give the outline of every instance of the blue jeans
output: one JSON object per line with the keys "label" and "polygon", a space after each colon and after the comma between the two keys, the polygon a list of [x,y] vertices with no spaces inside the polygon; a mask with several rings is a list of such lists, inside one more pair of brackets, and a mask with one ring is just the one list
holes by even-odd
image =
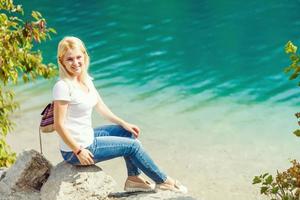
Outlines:
{"label": "blue jeans", "polygon": [[[92,144],[86,148],[94,155],[94,163],[96,163],[118,157],[124,157],[126,164],[128,176],[135,176],[139,175],[142,171],[150,178],[156,183],[159,184],[165,181],[167,177],[158,167],[153,161],[143,148],[139,140],[135,139],[133,135],[122,127],[118,125],[105,125],[105,126],[94,128],[94,140]],[[72,152],[66,152],[61,150],[61,153],[65,161],[71,164],[76,165],[80,165],[80,162],[76,155]]]}

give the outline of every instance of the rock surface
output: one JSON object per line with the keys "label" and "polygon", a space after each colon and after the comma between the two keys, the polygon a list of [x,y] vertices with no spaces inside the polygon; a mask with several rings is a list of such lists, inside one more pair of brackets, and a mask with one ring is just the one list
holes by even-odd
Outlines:
{"label": "rock surface", "polygon": [[0,168],[0,181],[4,178],[6,174],[7,168]]}
{"label": "rock surface", "polygon": [[38,192],[16,192],[9,194],[4,194],[0,192],[0,200],[40,200],[40,193]]}
{"label": "rock surface", "polygon": [[36,200],[34,199],[39,199],[39,191],[42,186],[47,180],[51,170],[52,166],[50,162],[41,155],[41,154],[34,150],[27,151],[23,151],[18,157],[14,165],[13,165],[3,173],[2,172],[0,183],[0,199],[30,199]]}
{"label": "rock surface", "polygon": [[41,190],[41,200],[79,200],[98,200],[107,199],[108,194],[112,191],[115,181],[109,176],[104,173],[101,168],[95,165],[89,166],[74,166],[69,164],[65,162],[61,162],[55,167],[51,170],[51,174],[48,179],[48,180],[43,186]]}
{"label": "rock surface", "polygon": [[0,169],[0,200],[84,200],[149,200],[153,199],[154,200],[160,199],[165,200],[196,200],[193,197],[168,191],[161,191],[157,193],[140,193],[142,192],[130,193],[122,192],[116,193],[112,193],[115,182],[111,177],[105,174],[100,167],[96,165],[88,166],[74,166],[69,164],[64,161],[53,167],[50,162],[46,159],[38,152],[34,150],[29,150],[23,152],[19,155],[15,164],[11,167],[7,169]]}
{"label": "rock surface", "polygon": [[110,198],[120,200],[159,200],[157,199],[164,200],[196,200],[196,198],[194,198],[188,195],[178,193],[167,191],[160,191],[156,193],[152,192],[144,193],[146,192],[125,193],[127,192],[121,193],[114,193],[109,195]]}

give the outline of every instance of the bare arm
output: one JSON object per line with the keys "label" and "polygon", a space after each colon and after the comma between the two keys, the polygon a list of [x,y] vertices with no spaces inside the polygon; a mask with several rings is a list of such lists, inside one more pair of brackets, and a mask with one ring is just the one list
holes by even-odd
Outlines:
{"label": "bare arm", "polygon": [[67,101],[63,101],[59,100],[61,101],[54,101],[54,127],[56,131],[67,145],[74,151],[75,151],[80,148],[80,147],[72,137],[69,132],[65,129],[64,124],[64,122],[68,105],[68,103]]}
{"label": "bare arm", "polygon": [[114,114],[107,106],[103,101],[98,92],[98,101],[96,105],[96,111],[103,116],[108,120],[116,124],[118,124],[122,126],[126,123],[125,121]]}
{"label": "bare arm", "polygon": [[[68,101],[64,101],[58,100],[59,101],[54,101],[54,127],[56,131],[67,145],[74,151],[72,152],[76,152],[80,147],[65,127],[64,122],[67,110],[68,105]],[[92,153],[88,150],[86,149],[82,149],[82,152],[78,155],[77,156],[80,161],[82,165],[88,165],[93,163],[93,161],[91,157],[93,157]]]}
{"label": "bare arm", "polygon": [[129,123],[120,118],[113,113],[104,102],[100,96],[98,92],[97,91],[98,97],[98,101],[96,105],[96,111],[110,121],[116,124],[118,124],[122,126],[124,128],[130,132],[136,137],[138,137],[140,132],[140,128],[133,124],[131,124]]}

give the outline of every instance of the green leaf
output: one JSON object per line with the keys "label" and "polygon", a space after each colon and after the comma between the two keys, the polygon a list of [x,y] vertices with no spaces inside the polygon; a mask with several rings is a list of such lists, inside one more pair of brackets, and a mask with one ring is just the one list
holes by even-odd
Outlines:
{"label": "green leaf", "polygon": [[291,71],[292,70],[292,66],[288,66],[290,67],[286,67],[284,70],[285,73],[287,73]]}
{"label": "green leaf", "polygon": [[287,54],[292,53],[296,53],[297,50],[297,46],[296,46],[290,41],[289,40],[285,46],[285,51]]}
{"label": "green leaf", "polygon": [[267,191],[269,187],[265,186],[261,187],[261,191],[260,189],[261,194],[266,194]]}
{"label": "green leaf", "polygon": [[277,194],[278,190],[279,192],[279,187],[278,186],[273,188],[272,187],[271,193],[273,194]]}
{"label": "green leaf", "polygon": [[300,137],[300,130],[298,129],[292,133],[298,137]]}
{"label": "green leaf", "polygon": [[51,32],[55,34],[57,34],[56,30],[52,28],[48,28],[49,32]]}
{"label": "green leaf", "polygon": [[296,73],[292,74],[289,78],[289,80],[292,80],[298,77],[298,73]]}
{"label": "green leaf", "polygon": [[268,175],[270,174],[268,173],[266,173],[262,175],[262,178],[264,178]]}
{"label": "green leaf", "polygon": [[257,184],[262,182],[260,178],[257,176],[255,176],[253,180],[252,184]]}
{"label": "green leaf", "polygon": [[41,15],[38,11],[37,11],[32,11],[32,14],[31,14],[34,19],[38,20],[43,17]]}
{"label": "green leaf", "polygon": [[273,182],[273,178],[272,175],[270,175],[266,178],[265,183],[267,184],[271,184]]}
{"label": "green leaf", "polygon": [[299,60],[299,57],[295,54],[291,54],[290,59],[292,62],[296,64]]}

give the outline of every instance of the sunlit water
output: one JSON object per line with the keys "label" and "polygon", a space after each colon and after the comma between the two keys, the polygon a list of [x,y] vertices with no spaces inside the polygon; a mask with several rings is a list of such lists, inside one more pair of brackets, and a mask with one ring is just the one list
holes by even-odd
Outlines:
{"label": "sunlit water", "polygon": [[[258,189],[251,185],[253,176],[266,171],[274,172],[287,167],[289,158],[299,158],[299,141],[290,133],[297,128],[296,118],[292,115],[298,110],[299,102],[297,83],[289,80],[282,70],[290,63],[282,48],[289,39],[300,46],[300,1],[254,1],[250,2],[236,1],[193,1],[92,1],[84,3],[80,1],[36,1],[24,2],[25,11],[39,10],[47,20],[49,26],[54,27],[58,33],[52,40],[40,46],[46,62],[55,62],[57,42],[67,35],[73,35],[82,39],[85,43],[91,58],[90,73],[94,78],[94,82],[107,105],[118,115],[127,120],[140,126],[142,130],[141,140],[150,153],[163,169],[186,184],[193,195],[202,199],[259,199]],[[56,80],[45,82],[41,80],[34,84],[17,87],[18,99],[23,103],[22,108],[25,116],[38,113],[51,97],[51,89]],[[94,126],[107,123],[94,112]],[[23,120],[22,126],[31,131],[33,127]],[[27,145],[19,146],[14,143],[18,151]],[[111,172],[117,174],[117,169]]]}

